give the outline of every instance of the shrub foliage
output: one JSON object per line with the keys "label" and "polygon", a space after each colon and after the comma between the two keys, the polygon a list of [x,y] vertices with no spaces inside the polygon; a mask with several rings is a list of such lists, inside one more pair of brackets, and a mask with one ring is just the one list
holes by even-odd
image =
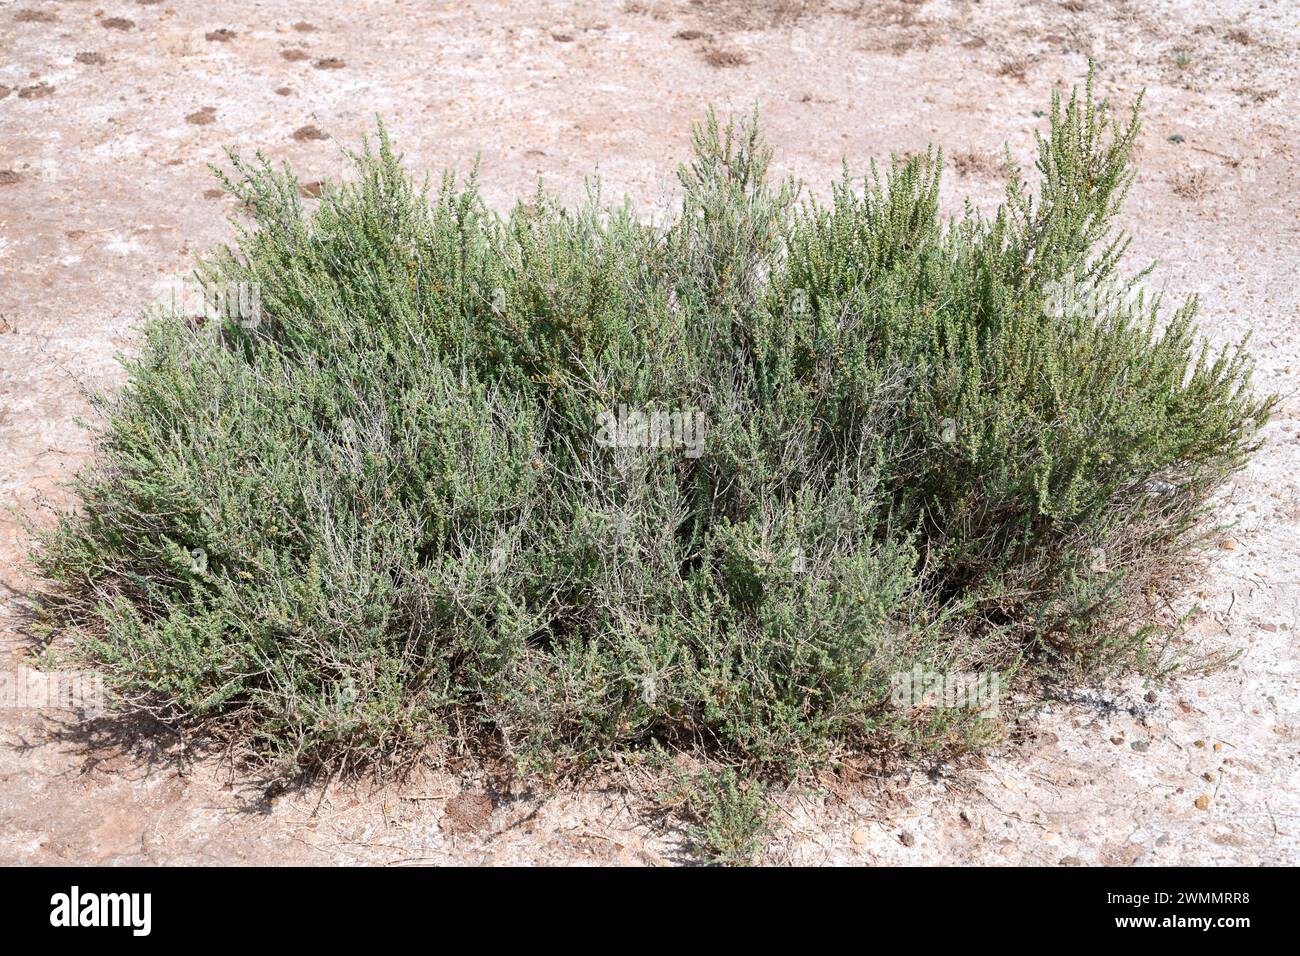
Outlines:
{"label": "shrub foliage", "polygon": [[[404,173],[384,133],[355,156],[355,175],[305,210],[291,171],[233,157],[229,187],[252,220],[198,268],[207,289],[247,282],[261,292],[258,323],[155,311],[121,393],[102,398],[97,453],[75,482],[82,504],[42,537],[37,563],[53,583],[43,609],[128,696],[225,733],[249,753],[292,769],[355,757],[369,760],[452,739],[492,744],[526,767],[570,768],[653,740],[683,743],[785,769],[862,746],[968,746],[996,733],[997,722],[963,707],[900,706],[890,698],[893,675],[910,671],[1075,674],[1100,667],[1158,666],[1144,596],[1191,547],[1213,490],[1250,455],[1272,401],[1252,394],[1243,350],[1212,354],[1195,334],[1191,300],[1169,315],[1121,269],[1126,241],[1113,224],[1127,190],[1138,115],[1116,124],[1088,86],[1052,107],[1050,133],[1040,137],[1036,191],[1014,170],[997,214],[939,218],[940,154],[897,158],[859,183],[844,175],[825,204],[767,176],[770,155],[754,122],[721,124],[711,114],[695,131],[678,214],[657,226],[591,195],[571,210],[543,191],[502,217],[486,208],[473,179],[417,184]],[[631,410],[697,426],[638,443],[608,440]]]}

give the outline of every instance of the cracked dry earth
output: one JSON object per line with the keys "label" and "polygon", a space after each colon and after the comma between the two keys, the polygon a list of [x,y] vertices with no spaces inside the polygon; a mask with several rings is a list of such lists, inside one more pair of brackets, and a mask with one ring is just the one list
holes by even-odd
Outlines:
{"label": "cracked dry earth", "polygon": [[[944,203],[996,203],[1001,147],[1026,162],[1050,91],[1080,80],[1089,55],[1100,63],[1099,86],[1120,105],[1146,87],[1146,126],[1124,225],[1136,236],[1132,264],[1160,260],[1155,279],[1173,293],[1200,292],[1204,330],[1217,345],[1251,333],[1260,386],[1284,394],[1259,456],[1226,490],[1209,568],[1186,601],[1196,608],[1181,640],[1194,655],[1241,652],[1208,673],[1187,672],[1162,684],[1117,680],[1042,708],[1005,747],[970,762],[860,779],[837,777],[785,794],[764,862],[870,864],[1294,864],[1300,842],[1300,721],[1296,642],[1300,596],[1298,214],[1295,186],[1297,10],[1289,3],[1090,0],[847,2],[379,2],[0,1],[0,499],[0,663],[10,676],[33,663],[18,611],[33,582],[22,564],[27,542],[18,518],[40,498],[69,505],[60,484],[87,454],[84,390],[121,381],[113,354],[134,346],[140,306],[196,252],[229,237],[232,208],[206,170],[226,145],[291,161],[306,182],[339,174],[341,146],[354,146],[382,114],[412,170],[468,169],[477,154],[488,200],[501,207],[542,177],[569,199],[598,170],[609,196],[632,195],[649,216],[669,206],[690,123],[710,103],[739,111],[760,103],[780,168],[818,186],[874,157],[940,143],[950,158]],[[654,819],[636,788],[572,789],[543,798],[489,794],[479,779],[447,769],[387,787],[332,786],[273,797],[213,759],[179,760],[177,738],[120,720],[86,721],[69,709],[0,708],[0,863],[659,863],[685,861],[682,834]]]}

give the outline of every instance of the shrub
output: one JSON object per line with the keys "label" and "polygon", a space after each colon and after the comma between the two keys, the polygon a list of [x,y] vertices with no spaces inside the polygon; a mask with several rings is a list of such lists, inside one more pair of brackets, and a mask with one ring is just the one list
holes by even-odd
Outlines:
{"label": "shrub", "polygon": [[716,772],[705,770],[691,774],[674,767],[669,776],[669,789],[659,795],[660,806],[683,822],[690,849],[697,858],[710,865],[739,866],[752,864],[773,832],[773,809],[760,783],[746,780],[730,766]]}
{"label": "shrub", "polygon": [[1213,490],[1252,453],[1273,400],[1253,396],[1243,349],[1212,355],[1194,334],[1192,300],[1167,317],[1120,268],[1126,241],[1112,225],[1128,187],[1138,115],[1116,126],[1088,87],[1052,107],[1050,133],[1039,142],[1037,195],[1016,170],[995,216],[938,217],[939,153],[895,160],[857,184],[844,175],[826,206],[767,178],[769,155],[755,123],[703,122],[695,131],[678,216],[662,228],[602,202],[598,188],[575,210],[542,191],[503,217],[487,210],[473,179],[418,185],[405,175],[384,131],[355,157],[356,180],[327,186],[314,213],[304,210],[292,172],[236,158],[226,183],[253,221],[197,269],[206,289],[258,289],[258,321],[155,312],[121,393],[102,398],[97,453],[75,482],[82,505],[42,537],[37,563],[53,583],[43,610],[131,699],[203,726],[286,771],[353,759],[372,761],[450,739],[498,747],[524,767],[566,770],[651,741],[674,742],[785,770],[866,746],[956,747],[996,737],[998,722],[972,708],[892,700],[900,673],[1081,674],[1108,667],[1161,667],[1144,595],[1190,552]]}

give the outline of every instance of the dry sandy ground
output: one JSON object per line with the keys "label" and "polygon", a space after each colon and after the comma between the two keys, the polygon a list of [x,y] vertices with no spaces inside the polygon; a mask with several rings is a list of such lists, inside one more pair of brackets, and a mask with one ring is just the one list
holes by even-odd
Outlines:
{"label": "dry sandy ground", "polygon": [[[1160,259],[1156,282],[1203,294],[1205,331],[1219,344],[1251,332],[1261,384],[1286,395],[1260,456],[1224,496],[1224,531],[1186,637],[1192,648],[1241,650],[1231,665],[1157,686],[1121,681],[1047,708],[1016,743],[973,764],[827,783],[786,795],[767,863],[1294,864],[1300,844],[1300,691],[1295,647],[1300,559],[1297,242],[1295,49],[1300,19],[1292,3],[1092,0],[849,2],[385,2],[0,0],[0,499],[20,510],[49,495],[86,454],[83,389],[117,382],[113,353],[132,347],[139,305],[195,252],[228,236],[230,208],[205,168],[227,144],[291,161],[308,181],[337,173],[340,145],[354,145],[382,113],[412,169],[467,168],[478,154],[489,200],[504,205],[540,176],[572,198],[585,174],[598,169],[610,195],[633,194],[649,213],[671,202],[673,171],[704,104],[740,110],[760,102],[781,168],[822,185],[839,169],[936,141],[957,160],[944,201],[995,202],[1000,145],[1027,159],[1050,90],[1078,80],[1090,54],[1101,62],[1100,85],[1122,104],[1147,87],[1147,124],[1126,225],[1137,235],[1134,263]],[[480,781],[446,772],[384,789],[333,788],[272,798],[210,761],[177,762],[175,738],[109,722],[85,724],[69,711],[0,709],[0,863],[672,862],[683,859],[681,837],[621,790],[479,798]],[[23,532],[12,512],[0,514],[0,655],[11,672],[28,652],[14,613],[25,588]]]}

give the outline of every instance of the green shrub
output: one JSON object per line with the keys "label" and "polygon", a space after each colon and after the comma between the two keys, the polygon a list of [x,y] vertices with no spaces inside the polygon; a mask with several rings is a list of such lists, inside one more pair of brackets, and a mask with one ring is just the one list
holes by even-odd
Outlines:
{"label": "green shrub", "polygon": [[659,795],[660,806],[681,820],[692,851],[697,858],[710,865],[737,866],[752,864],[773,832],[774,810],[761,783],[747,780],[732,767],[723,767],[719,771],[705,770],[691,774],[675,769],[671,772],[669,789]]}
{"label": "green shrub", "polygon": [[[123,391],[103,399],[97,453],[75,482],[82,504],[43,536],[37,563],[53,583],[43,609],[132,700],[202,725],[285,770],[393,755],[452,739],[500,748],[526,768],[569,769],[651,741],[676,742],[787,770],[864,746],[964,747],[997,737],[998,721],[968,706],[915,706],[892,698],[899,673],[1075,674],[1115,667],[1158,667],[1145,596],[1190,550],[1214,489],[1251,454],[1273,399],[1253,397],[1243,350],[1212,356],[1194,334],[1191,301],[1168,317],[1119,270],[1126,240],[1112,226],[1127,188],[1138,114],[1116,128],[1089,87],[1053,107],[1036,196],[1016,172],[996,216],[938,217],[939,154],[894,161],[859,185],[845,177],[822,206],[790,182],[773,185],[757,123],[720,125],[712,115],[695,131],[679,215],[661,228],[592,196],[572,211],[542,191],[504,217],[487,210],[472,179],[418,187],[403,172],[385,134],[355,157],[356,180],[327,187],[314,213],[304,210],[291,172],[237,159],[227,183],[253,222],[198,268],[206,289],[256,288],[261,313],[200,319],[174,310],[152,314]],[[629,411],[665,417],[640,433]]]}

